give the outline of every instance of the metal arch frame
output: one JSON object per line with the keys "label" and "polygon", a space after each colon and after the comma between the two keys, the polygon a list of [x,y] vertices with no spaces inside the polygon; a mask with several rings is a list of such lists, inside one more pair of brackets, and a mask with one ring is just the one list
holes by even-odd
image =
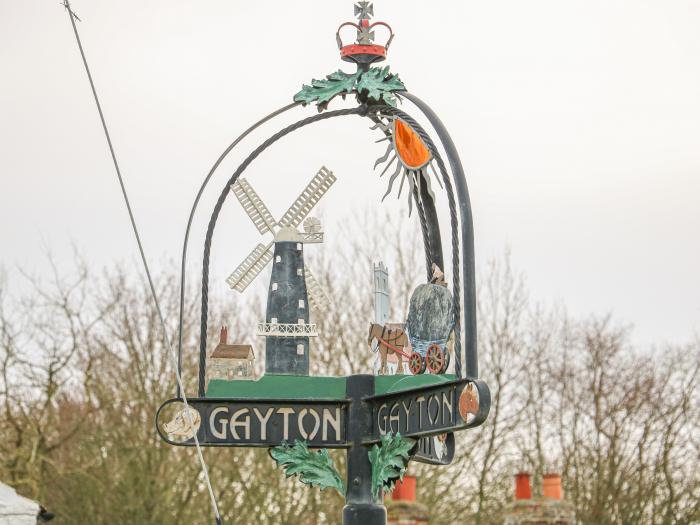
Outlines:
{"label": "metal arch frame", "polygon": [[423,100],[409,92],[405,91],[400,94],[412,102],[423,114],[431,124],[438,136],[447,156],[451,169],[457,192],[460,217],[462,242],[462,257],[463,289],[465,308],[465,353],[466,377],[478,378],[478,365],[476,301],[475,266],[474,231],[472,208],[464,170],[456,147],[446,128],[438,116]]}
{"label": "metal arch frame", "polygon": [[[186,273],[187,253],[189,241],[189,235],[196,210],[203,194],[214,173],[223,161],[236,146],[251,133],[264,124],[276,117],[302,104],[298,101],[280,108],[264,117],[245,130],[225,149],[210,169],[199,189],[193,204],[188,218],[183,245],[181,265],[180,294],[178,329],[178,372],[182,370],[184,298],[186,283]],[[421,196],[427,207],[427,217],[422,213],[421,226],[426,248],[430,246],[430,256],[435,257],[442,261],[441,244],[437,216],[432,196],[427,194]],[[203,366],[200,358],[200,379],[202,372],[206,367],[206,360]],[[182,397],[179,384],[176,389],[176,398]],[[202,396],[202,381],[200,380],[199,390]],[[417,201],[417,208],[422,212],[421,204]],[[430,269],[428,266],[427,271],[429,276]]]}
{"label": "metal arch frame", "polygon": [[[204,249],[202,282],[199,365],[198,390],[200,397],[204,397],[204,388],[206,380],[206,354],[208,319],[208,296],[209,260],[213,233],[220,211],[229,192],[229,187],[257,156],[272,144],[287,134],[292,132],[299,128],[315,122],[339,116],[355,114],[361,116],[369,117],[369,109],[365,104],[353,108],[330,111],[305,118],[281,130],[266,140],[247,157],[228,181],[223,189],[215,206],[208,226]],[[427,221],[420,221],[424,237],[424,242],[436,225],[427,226]],[[433,242],[429,239],[425,243],[426,247],[436,247],[441,253],[441,248],[436,246],[437,238]],[[458,235],[453,223],[453,239]],[[443,165],[443,176],[448,177]],[[455,287],[458,288],[458,280],[455,280]],[[421,134],[427,135],[421,128]],[[459,302],[455,301],[456,309]],[[433,152],[439,155],[438,151]]]}
{"label": "metal arch frame", "polygon": [[[414,200],[416,204],[417,211],[423,234],[424,248],[426,260],[426,270],[428,279],[430,279],[432,274],[432,263],[437,264],[441,269],[444,268],[441,235],[433,195],[429,190],[427,184],[419,184],[414,189]],[[379,123],[379,119],[373,115],[368,116],[375,124]],[[385,136],[390,137],[390,133],[384,129]]]}
{"label": "metal arch frame", "polygon": [[456,209],[457,207],[449,174],[441,155],[430,136],[421,125],[415,119],[405,112],[393,106],[385,105],[377,107],[377,112],[383,115],[397,117],[403,120],[405,124],[409,125],[429,149],[437,165],[443,180],[444,189],[447,195],[450,212],[450,225],[452,241],[452,269],[454,277],[453,286],[454,331],[456,335],[455,344],[455,374],[458,378],[462,378],[461,309],[461,293],[459,276],[460,272],[460,253],[459,222]]}
{"label": "metal arch frame", "polygon": [[282,129],[267,139],[251,152],[230,177],[223,188],[215,205],[208,226],[204,246],[202,273],[201,302],[200,337],[198,381],[198,397],[205,397],[206,371],[206,358],[208,317],[209,261],[214,230],[222,207],[230,191],[230,187],[255,159],[270,146],[286,135],[300,128],[319,121],[341,116],[351,115],[366,116],[368,111],[367,106],[362,105],[351,108],[324,112],[303,119]]}
{"label": "metal arch frame", "polygon": [[[287,111],[301,105],[301,102],[293,102],[270,113],[255,123],[238,136],[222,153],[211,168],[201,185],[192,206],[186,228],[183,244],[181,264],[180,293],[179,315],[178,328],[178,363],[177,361],[178,372],[181,372],[182,364],[183,328],[184,304],[184,300],[186,281],[186,272],[187,252],[189,239],[189,235],[195,212],[205,189],[217,168],[234,148],[245,138],[260,126]],[[178,383],[176,390],[176,397],[180,399],[181,395],[180,388]]]}
{"label": "metal arch frame", "polygon": [[[438,135],[448,158],[457,189],[461,222],[461,229],[463,244],[463,272],[466,331],[465,336],[466,371],[468,377],[476,378],[478,374],[476,347],[476,317],[475,306],[473,225],[470,202],[463,169],[455,146],[441,121],[427,105],[417,97],[407,92],[400,93],[415,104],[428,119]],[[293,103],[279,109],[260,120],[246,130],[225,150],[212,167],[202,184],[193,204],[188,221],[183,247],[181,278],[178,353],[178,369],[181,371],[184,304],[184,292],[186,280],[186,259],[189,235],[195,212],[202,194],[214,172],[225,158],[246,136],[266,122],[301,103]],[[421,221],[425,244],[433,254],[437,253],[441,256],[441,243],[439,226],[433,200],[427,194],[428,215]],[[202,377],[206,372],[206,316],[204,303],[208,301],[203,287],[203,304],[200,346],[199,392],[202,396],[204,383]],[[345,114],[367,115],[367,106],[360,106],[351,110],[338,110]],[[331,117],[320,114],[303,120],[311,122]],[[210,224],[211,232],[218,216],[218,208],[213,215]],[[210,247],[205,242],[205,261],[208,266],[208,251]],[[221,205],[227,193],[228,186],[220,197]],[[242,172],[250,162],[245,163],[238,169]],[[208,279],[208,267],[202,280]],[[203,362],[201,348],[205,348],[204,360]],[[180,397],[179,386],[176,396]],[[265,148],[259,149],[258,154]]]}

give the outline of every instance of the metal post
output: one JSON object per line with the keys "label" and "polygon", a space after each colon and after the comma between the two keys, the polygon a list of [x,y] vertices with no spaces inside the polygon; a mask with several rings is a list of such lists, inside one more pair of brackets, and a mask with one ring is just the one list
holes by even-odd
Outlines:
{"label": "metal post", "polygon": [[348,413],[347,439],[352,445],[347,454],[347,485],[346,504],[343,510],[343,525],[386,525],[387,516],[385,507],[373,502],[372,496],[371,477],[372,472],[369,460],[367,447],[362,443],[365,438],[369,436],[372,428],[372,415],[371,407],[362,399],[374,394],[374,376],[368,374],[347,376],[346,393],[351,402]]}

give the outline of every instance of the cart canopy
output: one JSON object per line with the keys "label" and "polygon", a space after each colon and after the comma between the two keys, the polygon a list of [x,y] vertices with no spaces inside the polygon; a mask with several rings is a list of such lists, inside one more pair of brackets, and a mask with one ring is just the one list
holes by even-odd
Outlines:
{"label": "cart canopy", "polygon": [[408,317],[406,326],[411,338],[426,341],[435,341],[448,339],[454,327],[454,311],[452,295],[446,287],[435,284],[422,284],[417,287],[413,293],[410,301]]}

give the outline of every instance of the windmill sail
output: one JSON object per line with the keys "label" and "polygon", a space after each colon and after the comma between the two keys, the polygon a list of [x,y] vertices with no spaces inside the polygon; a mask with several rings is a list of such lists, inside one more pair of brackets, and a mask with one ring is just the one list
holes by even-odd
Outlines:
{"label": "windmill sail", "polygon": [[[272,259],[275,254],[272,248],[278,238],[281,228],[293,228],[296,232],[294,237],[296,242],[309,243],[323,243],[323,234],[317,221],[306,226],[304,233],[296,231],[296,229],[336,180],[335,175],[325,167],[321,167],[299,196],[289,208],[280,221],[275,220],[262,200],[245,178],[241,178],[231,186],[231,190],[260,233],[272,232],[275,236],[275,240],[267,245],[259,244],[226,280],[230,287],[239,292],[243,292]],[[318,283],[307,270],[305,283],[308,287],[309,302],[312,308],[320,310],[330,305],[328,299]]]}
{"label": "windmill sail", "polygon": [[272,259],[273,254],[272,249],[273,243],[270,243],[266,246],[260,243],[256,247],[226,280],[230,287],[242,293],[247,287]]}
{"label": "windmill sail", "polygon": [[304,273],[309,303],[312,308],[317,311],[323,311],[329,307],[330,307],[330,301],[328,297],[318,281],[315,278],[307,266],[304,269]]}
{"label": "windmill sail", "polygon": [[265,233],[272,230],[276,223],[269,210],[258,195],[245,178],[241,178],[234,183],[231,187],[232,191],[253,223],[261,234]]}
{"label": "windmill sail", "polygon": [[277,224],[283,227],[287,226],[296,227],[300,224],[336,180],[335,175],[324,166],[318,172],[291,206]]}

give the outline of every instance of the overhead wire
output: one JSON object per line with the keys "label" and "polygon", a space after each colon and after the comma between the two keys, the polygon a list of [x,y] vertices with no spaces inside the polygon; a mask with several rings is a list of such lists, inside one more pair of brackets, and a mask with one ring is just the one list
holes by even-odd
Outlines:
{"label": "overhead wire", "polygon": [[[190,408],[184,389],[179,367],[178,357],[173,348],[164,319],[148,263],[145,254],[143,246],[115,152],[103,112],[75,22],[78,18],[72,10],[69,0],[64,0],[63,5],[67,11],[90,85],[108,145],[121,190],[127,210],[142,262],[147,278],[162,330],[164,341],[175,366],[178,386],[184,406],[184,412],[189,420],[190,428],[195,428]],[[198,457],[208,490],[217,525],[223,525],[217,502],[212,486],[208,470],[197,435],[195,430],[194,441]]]}

